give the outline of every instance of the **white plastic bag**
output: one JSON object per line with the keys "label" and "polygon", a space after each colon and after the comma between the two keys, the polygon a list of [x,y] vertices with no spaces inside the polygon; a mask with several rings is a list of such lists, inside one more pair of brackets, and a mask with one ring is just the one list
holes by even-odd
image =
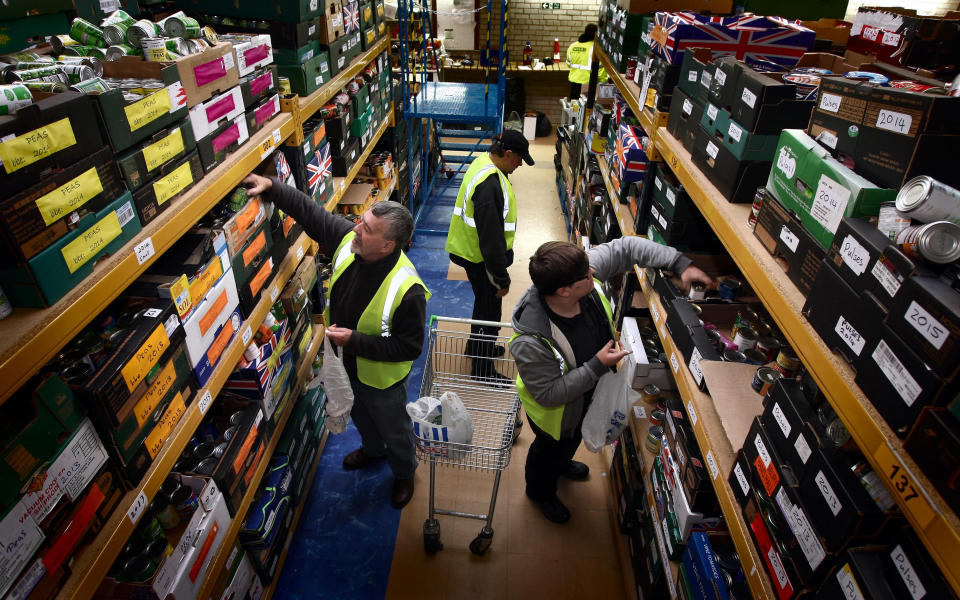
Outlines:
{"label": "white plastic bag", "polygon": [[348,423],[354,399],[352,388],[347,374],[343,365],[342,357],[336,353],[336,349],[331,343],[328,337],[324,337],[324,355],[321,376],[322,382],[327,398],[325,409],[325,423],[327,428],[331,433],[338,434],[344,432]]}
{"label": "white plastic bag", "polygon": [[582,426],[582,435],[585,447],[592,452],[599,452],[605,445],[613,443],[627,425],[629,410],[636,394],[628,384],[627,375],[630,370],[625,368],[617,371],[605,373],[599,380],[595,389],[592,402],[586,413]]}
{"label": "white plastic bag", "polygon": [[472,442],[473,425],[472,420],[463,403],[455,393],[445,392],[440,399],[427,396],[407,404],[406,409],[412,421],[415,435],[422,440],[420,445],[446,457],[449,453],[449,448],[445,442],[468,444]]}

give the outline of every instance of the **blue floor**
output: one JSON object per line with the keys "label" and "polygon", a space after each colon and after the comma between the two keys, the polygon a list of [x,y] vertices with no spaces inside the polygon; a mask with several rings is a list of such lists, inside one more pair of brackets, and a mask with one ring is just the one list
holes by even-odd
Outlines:
{"label": "blue floor", "polygon": [[[391,507],[389,498],[393,477],[384,461],[371,469],[345,472],[340,465],[347,454],[360,446],[359,435],[351,422],[345,434],[329,436],[297,530],[294,536],[274,597],[286,600],[326,599],[353,600],[377,599],[385,596],[401,512]],[[470,284],[465,281],[447,281],[449,258],[444,249],[446,235],[417,235],[408,255],[433,295],[427,306],[427,314],[469,318],[473,298]],[[452,212],[452,202],[441,202],[425,217],[424,226],[429,229],[447,229]],[[425,358],[423,353],[413,366],[408,382],[408,399],[415,400],[418,396]],[[456,197],[457,187],[446,192]]]}

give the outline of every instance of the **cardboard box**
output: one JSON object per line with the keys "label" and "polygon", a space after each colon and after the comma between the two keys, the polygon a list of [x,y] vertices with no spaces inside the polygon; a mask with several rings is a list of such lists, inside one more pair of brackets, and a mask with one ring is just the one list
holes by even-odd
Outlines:
{"label": "cardboard box", "polygon": [[116,160],[127,187],[132,190],[136,190],[155,178],[159,168],[172,161],[178,160],[192,151],[197,146],[189,119],[184,119],[165,129],[159,131],[141,144],[117,154]]}
{"label": "cardboard box", "polygon": [[695,131],[701,120],[705,107],[703,103],[696,102],[678,88],[672,96],[671,106],[667,126],[668,132],[675,138],[683,144],[684,148],[691,151],[695,134],[687,135],[691,131]]}
{"label": "cardboard box", "polygon": [[350,59],[350,49],[351,35],[343,34],[333,40],[321,45],[321,50],[327,51],[329,59],[330,76],[333,77],[349,65]]}
{"label": "cardboard box", "polygon": [[0,173],[0,184],[8,194],[12,194],[32,186],[42,179],[44,173],[53,169],[65,169],[103,147],[106,142],[100,131],[100,119],[92,99],[84,94],[70,91],[49,96],[19,110],[13,115],[0,116],[0,159],[2,166]]}
{"label": "cardboard box", "polygon": [[[237,283],[238,289],[242,289],[259,269],[264,259],[270,256],[273,242],[270,232],[269,222],[263,221],[257,228],[239,250],[232,258],[232,266]],[[264,282],[261,282],[256,288],[262,288]]]}
{"label": "cardboard box", "polygon": [[199,53],[185,56],[175,62],[186,97],[187,107],[191,108],[203,102],[217,94],[225,92],[237,85],[239,78],[236,62],[233,55],[232,45],[228,42],[222,42]]}
{"label": "cardboard box", "polygon": [[796,212],[805,228],[817,239],[824,248],[829,248],[842,218],[876,215],[882,203],[894,201],[896,190],[881,188],[853,172],[835,159],[811,137],[801,130],[786,130],[781,134],[774,165],[770,170],[766,187],[786,208]]}
{"label": "cardboard box", "polygon": [[825,581],[817,592],[817,598],[822,598],[826,600],[841,600],[849,597],[850,590],[861,597],[873,599],[891,599],[895,598],[884,576],[884,569],[878,553],[871,549],[863,548],[855,548],[845,551],[839,558],[837,567]]}
{"label": "cardboard box", "polygon": [[274,94],[273,96],[266,99],[253,108],[246,112],[245,117],[248,133],[251,135],[259,131],[275,116],[281,112],[281,108],[278,94]]}
{"label": "cardboard box", "polygon": [[173,200],[179,197],[204,176],[198,151],[192,151],[183,158],[175,162],[168,162],[159,167],[156,179],[150,184],[142,187],[134,192],[133,197],[134,204],[141,223],[145,225],[150,222],[159,214],[171,206]]}
{"label": "cardboard box", "polygon": [[235,518],[240,518],[237,511],[251,482],[253,473],[263,456],[269,436],[269,427],[260,407],[255,404],[248,404],[242,411],[235,435],[230,441],[214,472],[214,478],[224,490],[228,508]]}
{"label": "cardboard box", "polygon": [[9,253],[3,262],[12,262],[31,258],[67,233],[76,219],[83,215],[101,210],[122,194],[124,190],[109,148],[103,148],[62,171],[52,173],[35,185],[0,202],[0,230],[4,244]]}
{"label": "cardboard box", "polygon": [[266,475],[263,479],[260,490],[252,503],[246,519],[238,534],[241,543],[247,550],[256,551],[269,549],[275,542],[287,511],[293,506],[290,491],[293,484],[294,469],[287,456],[274,455],[271,459]]}
{"label": "cardboard box", "polygon": [[335,73],[332,67],[331,54],[326,51],[321,51],[305,63],[295,66],[278,66],[278,72],[280,76],[289,78],[292,92],[304,96],[309,95],[318,89],[332,77]]}
{"label": "cardboard box", "polygon": [[[838,14],[833,18],[834,15],[828,15],[819,12],[813,16],[818,20],[804,20],[800,23],[805,27],[814,31],[816,35],[816,39],[822,39],[829,40],[834,46],[845,47],[847,43],[850,33],[851,23],[842,20],[844,14]],[[834,72],[846,72],[854,69],[830,69]],[[803,64],[803,57],[797,66],[812,66]]]}
{"label": "cardboard box", "polygon": [[133,200],[129,192],[125,193],[100,211],[83,216],[76,224],[76,228],[23,264],[0,268],[0,285],[14,306],[33,307],[51,306],[93,272],[94,264],[102,257],[115,253],[140,231],[141,224],[133,208]]}
{"label": "cardboard box", "polygon": [[945,408],[926,408],[903,446],[914,459],[921,469],[949,506],[955,510],[960,506],[960,493],[952,483],[960,455],[960,427],[951,413]]}
{"label": "cardboard box", "polygon": [[737,160],[764,161],[772,160],[778,144],[779,134],[775,135],[752,133],[733,119],[728,111],[724,109],[718,109],[713,103],[708,103],[701,119],[701,126],[708,131],[712,131],[714,135],[733,155]]}
{"label": "cardboard box", "polygon": [[728,201],[735,203],[752,203],[757,189],[762,186],[770,171],[770,163],[763,161],[739,161],[730,150],[700,125],[696,125],[695,143],[691,152],[693,161]]}
{"label": "cardboard box", "polygon": [[799,220],[770,195],[767,193],[757,217],[754,234],[768,252],[776,258],[778,263],[785,271],[788,277],[797,287],[805,298],[808,295],[825,256],[825,252],[818,241],[804,228]]}
{"label": "cardboard box", "polygon": [[189,12],[204,12],[217,15],[291,23],[307,21],[321,15],[324,10],[324,0],[271,0],[254,4],[246,4],[242,6],[235,4],[233,0],[177,0],[176,7]]}
{"label": "cardboard box", "polygon": [[320,43],[316,40],[310,40],[299,46],[286,49],[282,48],[275,49],[275,58],[278,66],[296,66],[307,62],[319,54],[320,50]]}
{"label": "cardboard box", "polygon": [[186,336],[185,342],[188,356],[201,386],[205,384],[218,360],[242,322],[238,311],[239,299],[237,295],[237,288],[232,269],[228,269],[182,323]]}
{"label": "cardboard box", "polygon": [[867,82],[836,77],[822,78],[819,92],[808,129],[811,136],[830,149],[832,154],[837,157],[853,157],[858,142],[859,128],[862,123],[867,101],[874,87]]}
{"label": "cardboard box", "polygon": [[259,34],[258,35],[226,36],[220,36],[220,40],[229,41],[233,44],[233,54],[236,61],[238,76],[243,77],[250,74],[256,69],[263,67],[273,62],[273,48],[270,34]]}
{"label": "cardboard box", "polygon": [[903,292],[892,300],[887,321],[893,331],[915,350],[933,370],[946,380],[953,377],[960,368],[960,293],[934,275],[914,275],[905,281]]}
{"label": "cardboard box", "polygon": [[199,142],[210,135],[224,123],[244,113],[245,106],[240,87],[235,87],[191,108],[189,114],[195,137]]}
{"label": "cardboard box", "polygon": [[343,16],[343,8],[340,0],[326,0],[326,12],[321,18],[319,36],[319,40],[324,44],[331,44],[339,38],[345,35]]}
{"label": "cardboard box", "polygon": [[349,138],[343,150],[337,155],[332,156],[333,175],[337,177],[346,177],[349,171],[356,161],[360,153],[359,146],[359,140],[355,138]]}
{"label": "cardboard box", "polygon": [[792,379],[780,379],[773,385],[763,401],[764,411],[760,418],[763,427],[776,452],[790,467],[795,476],[799,478],[805,476],[812,452],[816,449],[823,447],[833,448],[832,440],[826,435],[824,427],[819,421],[813,408],[808,401],[804,390],[799,381]]}
{"label": "cardboard box", "polygon": [[204,173],[208,173],[226,160],[228,156],[237,150],[249,139],[248,121],[246,113],[241,114],[226,120],[197,143],[197,150]]}
{"label": "cardboard box", "polygon": [[828,263],[824,263],[819,270],[802,311],[828,348],[839,352],[848,362],[853,362],[863,354],[865,347],[876,345],[876,330],[866,322],[860,297]]}

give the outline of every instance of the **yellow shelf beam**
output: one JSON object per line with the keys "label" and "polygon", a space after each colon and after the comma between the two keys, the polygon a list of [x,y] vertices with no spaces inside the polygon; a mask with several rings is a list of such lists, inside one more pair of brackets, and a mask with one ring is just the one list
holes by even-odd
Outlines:
{"label": "yellow shelf beam", "polygon": [[642,289],[648,300],[652,317],[673,371],[674,377],[703,457],[709,468],[712,482],[728,528],[736,548],[751,591],[754,598],[774,598],[775,594],[756,546],[753,541],[727,479],[736,457],[736,453],[724,429],[711,397],[701,391],[685,363],[683,356],[666,328],[666,310],[641,269],[635,267]]}
{"label": "yellow shelf beam", "polygon": [[[904,449],[902,444],[854,381],[854,372],[844,360],[827,348],[801,313],[805,298],[786,276],[782,268],[756,238],[747,224],[750,205],[729,203],[693,164],[689,154],[677,140],[664,131],[659,131],[657,145],[665,159],[721,241],[819,386],[903,512],[955,591],[960,594],[960,520],[933,487]],[[896,481],[890,478],[895,471],[897,475]],[[904,474],[909,481],[902,485]],[[906,491],[898,491],[898,484]]]}
{"label": "yellow shelf beam", "polygon": [[206,413],[241,357],[246,346],[242,341],[260,325],[313,242],[304,232],[296,241],[281,264],[270,287],[224,352],[206,387],[198,391],[141,482],[135,489],[127,493],[94,542],[77,554],[71,567],[73,573],[58,594],[57,599],[88,599],[92,597],[136,526],[127,515],[127,511],[142,493],[148,503],[153,499]]}
{"label": "yellow shelf beam", "polygon": [[[97,264],[94,273],[53,306],[45,309],[16,309],[11,316],[0,321],[0,403],[5,401],[60,350],[63,345],[80,333],[85,326],[150,266],[155,258],[165,252],[205,214],[234,189],[245,176],[255,169],[270,151],[293,133],[295,124],[289,114],[280,114],[272,119],[223,164],[214,169],[150,223],[118,252]],[[134,247],[150,239],[156,254],[141,264],[134,252]]]}

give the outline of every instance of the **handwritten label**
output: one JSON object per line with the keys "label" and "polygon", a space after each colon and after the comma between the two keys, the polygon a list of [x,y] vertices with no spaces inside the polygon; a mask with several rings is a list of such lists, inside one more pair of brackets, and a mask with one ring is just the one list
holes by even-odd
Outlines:
{"label": "handwritten label", "polygon": [[711,141],[709,141],[706,147],[706,152],[712,159],[716,159],[718,152],[718,147]]}
{"label": "handwritten label", "polygon": [[914,483],[916,479],[906,466],[902,464],[890,448],[885,440],[877,448],[873,454],[878,468],[878,472],[887,477],[887,485],[894,490],[899,498],[899,506],[914,517],[918,531],[926,528],[933,520],[935,515],[928,500]]}
{"label": "handwritten label", "polygon": [[698,348],[694,348],[688,366],[691,373],[699,386],[703,380],[703,374],[700,363],[702,356]]}
{"label": "handwritten label", "polygon": [[18,501],[0,523],[0,594],[5,594],[27,563],[33,556],[44,540],[44,534],[35,521],[28,513],[22,502]]}
{"label": "handwritten label", "polygon": [[80,207],[103,191],[103,187],[95,166],[35,201],[46,226],[48,226]]}
{"label": "handwritten label", "polygon": [[270,292],[271,302],[275,302],[279,294],[279,291],[276,285],[274,285]]}
{"label": "handwritten label", "polygon": [[815,477],[815,481],[820,491],[832,513],[837,516],[842,509],[842,505],[836,495],[831,485],[822,471],[818,471]]}
{"label": "handwritten label", "polygon": [[641,421],[646,419],[646,411],[644,407],[640,405],[633,406],[634,416],[636,420]]}
{"label": "handwritten label", "polygon": [[684,99],[682,107],[682,111],[683,115],[687,115],[688,116],[692,114],[693,104],[689,99]]}
{"label": "handwritten label", "polygon": [[159,118],[170,113],[172,108],[170,96],[166,88],[153,93],[141,100],[129,104],[124,107],[126,118],[131,131],[135,131],[145,126]]}
{"label": "handwritten label", "polygon": [[802,432],[798,437],[794,444],[795,449],[803,464],[806,464],[812,453],[811,449]]}
{"label": "handwritten label", "polygon": [[926,590],[902,548],[899,544],[891,551],[890,556],[897,570],[909,592],[914,600],[919,600],[926,596]]}
{"label": "handwritten label", "polygon": [[679,364],[677,360],[675,355],[671,352],[670,361],[673,370],[675,374],[677,373],[679,368]]}
{"label": "handwritten label", "polygon": [[780,589],[786,589],[789,584],[788,578],[779,556],[772,545],[771,545],[767,552],[767,558],[774,571],[776,577],[778,581]]}
{"label": "handwritten label", "polygon": [[702,86],[709,89],[712,83],[713,76],[705,68],[701,73],[700,82]]}
{"label": "handwritten label", "polygon": [[121,373],[129,391],[133,391],[154,367],[162,355],[170,345],[170,341],[163,324],[159,324],[143,344],[139,347],[134,355],[122,369]]}
{"label": "handwritten label", "polygon": [[881,40],[881,45],[888,46],[899,46],[901,39],[901,35],[896,33],[890,32],[883,32]]}
{"label": "handwritten label", "polygon": [[868,26],[864,26],[861,33],[861,37],[870,41],[876,41],[880,34],[880,29],[876,27]]}
{"label": "handwritten label", "polygon": [[166,365],[141,399],[137,403],[134,408],[134,413],[139,427],[142,427],[151,417],[154,411],[170,389],[170,387],[176,380],[176,370],[173,361],[168,361]]}
{"label": "handwritten label", "polygon": [[189,311],[193,303],[191,302],[189,280],[185,274],[169,287],[169,291],[176,307],[178,315],[182,317]]}
{"label": "handwritten label", "polygon": [[155,255],[155,249],[152,242],[152,238],[149,237],[144,240],[135,246],[134,251],[138,261],[138,264],[142,265],[153,256]]}
{"label": "handwritten label", "polygon": [[849,564],[844,564],[842,568],[837,571],[836,577],[846,600],[865,600],[863,595],[853,575]]}
{"label": "handwritten label", "polygon": [[790,528],[798,542],[804,555],[812,570],[816,569],[827,556],[809,521],[802,508],[792,503],[786,493],[785,489],[781,488],[775,498]]}
{"label": "handwritten label", "polygon": [[862,275],[865,272],[866,266],[870,258],[868,250],[864,247],[851,235],[847,235],[843,240],[840,246],[840,254],[845,264],[858,275]]}
{"label": "handwritten label", "polygon": [[790,433],[792,429],[786,417],[778,403],[774,403],[772,412],[785,438],[789,438]]}
{"label": "handwritten label", "polygon": [[783,225],[780,232],[779,237],[792,252],[795,253],[798,247],[799,239],[786,225]]}
{"label": "handwritten label", "polygon": [[144,445],[151,458],[156,458],[164,444],[186,410],[183,399],[180,392],[178,391],[166,410],[158,423],[144,441]]}
{"label": "handwritten label", "polygon": [[205,415],[212,403],[213,399],[210,391],[208,389],[203,395],[198,402],[198,408],[201,414],[201,415]]}
{"label": "handwritten label", "polygon": [[936,349],[941,349],[944,343],[949,336],[949,332],[945,326],[938,320],[915,301],[911,301],[906,313],[902,317],[915,329]]}
{"label": "handwritten label", "polygon": [[96,224],[61,249],[62,255],[70,273],[74,273],[94,257],[111,242],[122,234],[122,230],[115,210],[102,219]]}
{"label": "handwritten label", "polygon": [[829,131],[823,129],[816,139],[828,147],[832,149],[836,149],[837,144],[839,140],[836,135]]}
{"label": "handwritten label", "polygon": [[881,109],[876,120],[876,127],[878,128],[905,135],[909,135],[912,124],[912,118],[909,114]]}
{"label": "handwritten label", "polygon": [[38,128],[0,143],[0,161],[8,174],[53,155],[57,152],[76,144],[76,139],[69,118],[65,118]]}
{"label": "handwritten label", "polygon": [[890,382],[908,407],[912,407],[916,400],[922,392],[922,388],[897,357],[884,340],[880,340],[872,355],[873,359]]}
{"label": "handwritten label", "polygon": [[756,103],[757,97],[750,89],[744,88],[741,96],[741,100],[751,108],[755,108],[754,107]]}
{"label": "handwritten label", "polygon": [[143,154],[148,172],[152,171],[166,162],[174,158],[183,154],[185,148],[183,138],[182,131],[178,128],[170,134],[156,142],[143,148]]}
{"label": "handwritten label", "polygon": [[712,475],[712,479],[716,480],[719,475],[719,470],[711,450],[708,450],[706,456],[706,460],[709,466]]}
{"label": "handwritten label", "polygon": [[882,256],[874,265],[870,272],[878,281],[887,293],[892,297],[896,295],[900,288],[902,283],[898,277],[888,265],[885,259]]}
{"label": "handwritten label", "polygon": [[842,96],[823,92],[822,91],[819,106],[819,108],[829,112],[837,113],[842,103]]}
{"label": "handwritten label", "polygon": [[741,141],[743,130],[735,123],[731,121],[728,128],[728,134],[734,141],[738,143]]}
{"label": "handwritten label", "polygon": [[830,232],[835,233],[840,222],[844,215],[851,194],[849,190],[823,173],[819,181],[814,197],[814,201],[811,207],[811,216]]}
{"label": "handwritten label", "polygon": [[727,75],[724,71],[718,68],[715,72],[712,81],[716,83],[717,87],[722,88],[725,84],[726,79]]}
{"label": "handwritten label", "polygon": [[127,515],[130,521],[133,525],[137,524],[142,516],[148,504],[148,500],[145,493],[141,490],[131,506],[127,511]]}
{"label": "handwritten label", "polygon": [[692,400],[689,400],[686,406],[689,419],[692,425],[696,427],[698,419]]}
{"label": "handwritten label", "polygon": [[782,147],[777,158],[777,168],[783,172],[787,177],[792,178],[796,171],[796,160],[790,151],[788,147]]}
{"label": "handwritten label", "polygon": [[706,111],[708,116],[710,120],[716,120],[718,113],[718,108],[712,104],[708,104],[707,110]]}
{"label": "handwritten label", "polygon": [[862,351],[865,344],[865,340],[853,326],[853,325],[842,316],[840,316],[834,330],[853,351],[858,357]]}
{"label": "handwritten label", "polygon": [[244,329],[241,335],[242,342],[245,347],[249,345],[252,335],[251,329],[248,324]]}
{"label": "handwritten label", "polygon": [[734,465],[734,473],[737,480],[739,484],[744,496],[749,496],[750,490],[749,485],[742,468],[739,462]]}
{"label": "handwritten label", "polygon": [[167,175],[155,182],[153,186],[156,196],[158,205],[161,205],[179,193],[192,184],[194,180],[190,161],[183,164]]}

